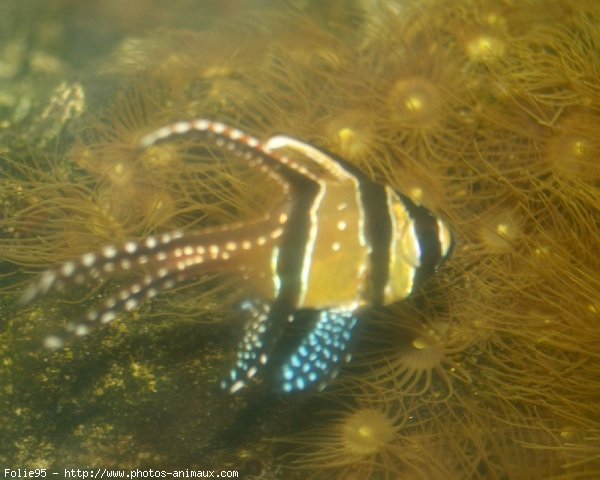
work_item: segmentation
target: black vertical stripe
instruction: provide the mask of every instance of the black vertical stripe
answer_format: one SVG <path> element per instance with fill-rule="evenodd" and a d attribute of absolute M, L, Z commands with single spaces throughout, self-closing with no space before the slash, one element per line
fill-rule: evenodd
<path fill-rule="evenodd" d="M 383 304 L 385 287 L 389 278 L 390 247 L 392 234 L 391 230 L 392 226 L 385 188 L 381 185 L 368 180 L 359 180 L 359 185 L 364 212 L 364 218 L 365 238 L 371 248 L 370 259 L 371 264 L 370 279 L 370 303 L 375 306 Z"/>
<path fill-rule="evenodd" d="M 302 269 L 311 226 L 310 210 L 314 203 L 319 191 L 319 185 L 313 181 L 303 177 L 297 176 L 289 181 L 293 191 L 291 193 L 293 199 L 291 209 L 281 238 L 277 269 L 277 273 L 281 282 L 279 293 L 273 305 L 283 309 L 295 310 L 300 295 L 302 283 Z"/>
<path fill-rule="evenodd" d="M 310 211 L 319 192 L 319 184 L 305 177 L 289 173 L 289 180 L 292 190 L 291 195 L 292 203 L 281 239 L 277 267 L 277 273 L 281 282 L 278 295 L 270 305 L 269 315 L 273 320 L 268 334 L 272 337 L 278 337 L 274 344 L 275 348 L 269 353 L 269 360 L 264 370 L 266 378 L 279 379 L 279 369 L 299 346 L 303 336 L 288 327 L 288 318 L 292 315 L 295 319 L 294 324 L 298 324 L 297 318 L 298 314 L 297 308 L 302 286 L 302 272 L 311 225 Z M 301 332 L 305 333 L 312 328 L 314 324 L 302 325 Z"/>
<path fill-rule="evenodd" d="M 414 284 L 414 288 L 418 287 L 423 281 L 433 274 L 436 268 L 442 260 L 441 253 L 441 247 L 439 239 L 439 231 L 436 217 L 426 208 L 416 204 L 406 196 L 399 194 L 408 211 L 410 216 L 413 220 L 421 253 L 420 260 L 420 266 L 415 270 Z"/>
<path fill-rule="evenodd" d="M 370 258 L 370 275 L 367 295 L 369 303 L 374 306 L 383 305 L 385 287 L 389 278 L 390 247 L 392 235 L 392 223 L 388 209 L 385 187 L 378 183 L 374 182 L 355 166 L 325 151 L 323 152 L 341 166 L 345 171 L 356 179 L 359 185 L 359 191 L 364 213 L 364 234 L 366 242 L 371 249 Z"/>

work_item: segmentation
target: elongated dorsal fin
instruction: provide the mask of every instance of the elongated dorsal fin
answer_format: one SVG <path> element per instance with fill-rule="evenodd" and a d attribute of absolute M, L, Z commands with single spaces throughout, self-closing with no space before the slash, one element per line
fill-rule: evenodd
<path fill-rule="evenodd" d="M 328 154 L 306 143 L 284 135 L 279 135 L 269 138 L 264 144 L 265 149 L 272 154 L 278 154 L 293 160 L 291 168 L 295 169 L 302 175 L 325 182 L 334 183 L 338 182 L 355 181 L 356 179 L 355 175 L 344 168 L 341 164 Z"/>
<path fill-rule="evenodd" d="M 319 180 L 307 166 L 284 155 L 275 148 L 271 150 L 262 142 L 256 138 L 240 130 L 228 126 L 223 123 L 202 119 L 187 121 L 181 121 L 160 128 L 148 134 L 141 139 L 138 145 L 143 150 L 178 137 L 188 137 L 192 135 L 200 135 L 218 146 L 230 151 L 237 156 L 242 157 L 249 161 L 250 165 L 259 167 L 262 171 L 273 178 L 287 190 L 290 179 L 298 175 L 314 181 Z"/>

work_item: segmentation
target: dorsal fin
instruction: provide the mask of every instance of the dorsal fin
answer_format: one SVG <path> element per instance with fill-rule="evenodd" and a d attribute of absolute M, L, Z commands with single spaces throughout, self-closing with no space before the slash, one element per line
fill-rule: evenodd
<path fill-rule="evenodd" d="M 198 119 L 190 121 L 181 121 L 160 128 L 142 138 L 139 143 L 140 149 L 146 149 L 176 137 L 186 137 L 194 134 L 203 136 L 218 146 L 248 160 L 251 166 L 256 166 L 273 178 L 287 191 L 289 186 L 288 184 L 299 176 L 315 181 L 319 180 L 309 169 L 284 155 L 279 152 L 271 151 L 258 139 L 239 130 L 218 122 L 202 119 Z"/>
<path fill-rule="evenodd" d="M 264 144 L 265 149 L 272 154 L 276 153 L 287 157 L 293 159 L 293 164 L 289 166 L 295 169 L 302 168 L 297 172 L 303 175 L 314 177 L 328 183 L 341 183 L 349 180 L 356 181 L 357 179 L 356 175 L 348 170 L 342 163 L 328 154 L 308 144 L 287 136 L 281 135 L 270 137 Z"/>

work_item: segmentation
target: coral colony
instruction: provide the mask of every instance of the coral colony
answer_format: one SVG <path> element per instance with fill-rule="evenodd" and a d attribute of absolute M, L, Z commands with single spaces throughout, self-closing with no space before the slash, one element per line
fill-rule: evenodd
<path fill-rule="evenodd" d="M 117 465 L 126 468 L 163 465 L 236 464 L 247 478 L 350 479 L 583 479 L 600 478 L 599 234 L 600 202 L 600 3 L 570 1 L 309 1 L 243 2 L 242 15 L 227 8 L 234 2 L 195 2 L 192 12 L 149 1 L 134 16 L 99 1 L 93 23 L 69 1 L 67 16 L 28 11 L 26 31 L 3 44 L 2 110 L 14 109 L 3 124 L 0 166 L 0 272 L 2 297 L 0 438 L 10 438 L 0 459 L 21 464 Z M 228 448 L 215 448 L 212 439 L 252 404 L 269 397 L 268 416 L 255 415 Z M 102 56 L 82 46 L 49 65 L 48 45 L 74 45 L 71 36 L 84 24 L 95 38 L 110 38 Z M 46 100 L 25 95 L 29 84 L 49 84 Z M 47 75 L 58 70 L 52 81 L 25 81 L 17 75 Z M 449 251 L 449 225 L 455 244 L 451 259 L 430 276 Z M 29 303 L 17 307 L 14 300 L 24 293 Z M 59 40 L 36 47 L 36 38 Z M 155 20 L 173 18 L 169 27 Z"/>

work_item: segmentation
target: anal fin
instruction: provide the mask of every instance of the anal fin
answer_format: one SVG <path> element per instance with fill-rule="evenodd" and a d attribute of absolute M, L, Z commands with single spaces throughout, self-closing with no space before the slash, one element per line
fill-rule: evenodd
<path fill-rule="evenodd" d="M 222 380 L 221 387 L 231 393 L 235 393 L 246 385 L 266 364 L 268 360 L 268 356 L 276 342 L 281 336 L 284 326 L 275 324 L 274 317 L 269 303 L 258 300 L 248 300 L 242 303 L 241 308 L 247 312 L 249 318 L 245 326 L 243 338 L 238 344 L 236 362 L 226 378 Z"/>
<path fill-rule="evenodd" d="M 276 380 L 279 389 L 285 393 L 300 392 L 316 388 L 321 390 L 336 375 L 342 363 L 350 361 L 350 355 L 347 351 L 355 328 L 358 322 L 355 312 L 344 311 L 322 310 L 314 313 L 319 316 L 311 331 L 304 337 L 296 350 L 288 358 L 278 372 Z"/>

